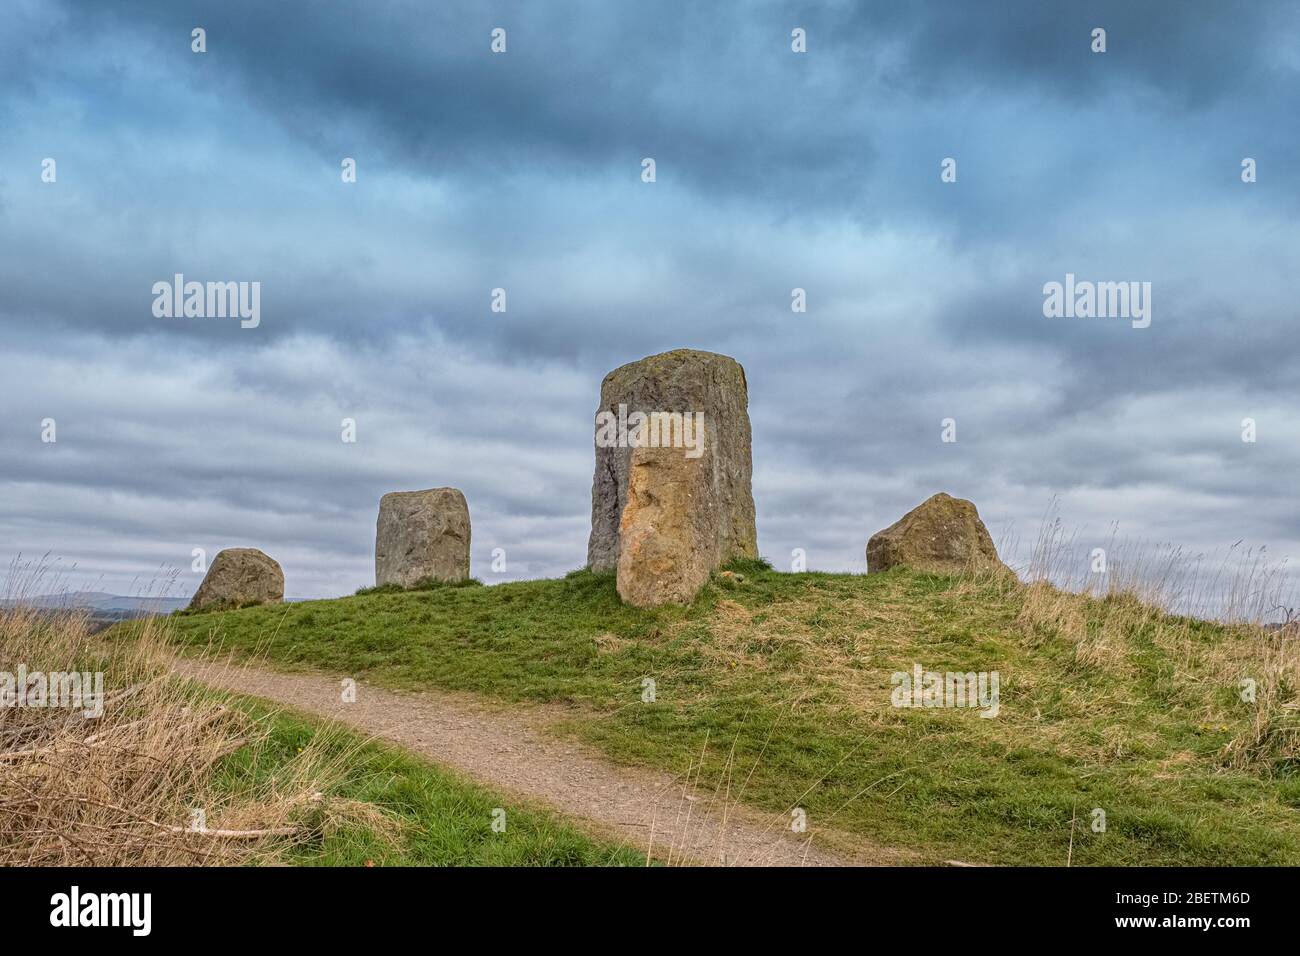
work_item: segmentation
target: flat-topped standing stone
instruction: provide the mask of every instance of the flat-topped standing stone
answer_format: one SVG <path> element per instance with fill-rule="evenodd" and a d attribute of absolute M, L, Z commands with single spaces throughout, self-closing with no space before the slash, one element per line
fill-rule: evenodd
<path fill-rule="evenodd" d="M 395 584 L 408 587 L 428 578 L 452 582 L 468 578 L 470 567 L 470 520 L 467 503 L 462 492 L 454 488 L 439 488 L 420 491 L 388 493 L 381 497 L 376 534 L 375 559 L 376 585 Z"/>
<path fill-rule="evenodd" d="M 628 364 L 609 373 L 602 383 L 598 417 L 602 411 L 624 419 L 634 412 L 703 413 L 705 477 L 709 506 L 717 512 L 713 542 L 700 542 L 711 569 L 736 557 L 757 557 L 755 514 L 752 492 L 751 428 L 747 408 L 747 386 L 744 370 L 734 359 L 714 353 L 679 348 Z M 592 526 L 588 549 L 588 565 L 594 570 L 615 570 L 619 561 L 619 528 L 628 499 L 628 476 L 633 447 L 603 444 L 597 428 L 592 496 Z"/>
<path fill-rule="evenodd" d="M 280 565 L 262 551 L 252 548 L 234 548 L 220 551 L 213 561 L 189 605 L 191 609 L 212 608 L 235 608 L 258 603 L 278 603 L 284 599 L 284 576 Z"/>
<path fill-rule="evenodd" d="M 640 607 L 651 607 L 667 603 L 690 604 L 716 564 L 717 510 L 711 499 L 709 457 L 687 458 L 680 449 L 639 447 L 632 450 L 629 467 L 628 499 L 620 523 L 620 549 L 617 567 L 617 591 L 626 603 Z"/>
<path fill-rule="evenodd" d="M 973 567 L 990 566 L 1003 567 L 992 540 L 973 503 L 968 500 L 955 498 L 939 492 L 909 512 L 891 526 L 871 536 L 866 549 L 868 573 L 882 571 L 900 565 L 935 573 L 954 574 Z"/>

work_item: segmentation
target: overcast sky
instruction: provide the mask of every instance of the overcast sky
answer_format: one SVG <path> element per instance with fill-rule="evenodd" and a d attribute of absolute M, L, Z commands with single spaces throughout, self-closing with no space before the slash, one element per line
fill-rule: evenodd
<path fill-rule="evenodd" d="M 472 573 L 486 581 L 556 575 L 583 564 L 590 518 L 592 423 L 602 376 L 617 365 L 678 346 L 724 352 L 742 363 L 749 378 L 759 550 L 781 568 L 803 547 L 811 569 L 863 571 L 866 538 L 939 489 L 974 500 L 996 539 L 1030 541 L 1053 499 L 1074 537 L 1078 568 L 1111 534 L 1211 555 L 1250 546 L 1300 565 L 1300 326 L 1295 289 L 1300 241 L 1300 17 L 1295 4 L 1244 2 L 629 3 L 258 0 L 10 0 L 0 17 L 0 559 L 50 557 L 70 584 L 129 594 L 179 568 L 175 593 L 192 592 L 191 550 L 256 545 L 282 562 L 289 597 L 338 595 L 373 582 L 374 525 L 381 493 L 448 485 L 465 490 L 473 521 Z M 1152 322 L 1043 317 L 1043 285 L 1066 277 L 1152 283 Z M 152 285 L 173 277 L 261 282 L 261 321 L 154 317 Z M 507 289 L 507 312 L 490 311 L 494 287 Z M 791 312 L 793 288 L 806 289 L 807 313 Z M 341 419 L 356 419 L 357 442 L 341 441 Z M 191 52 L 193 28 L 205 28 L 207 53 Z M 955 418 L 957 442 L 941 442 L 942 419 Z M 507 573 L 490 570 L 495 547 L 506 548 Z M 1091 52 L 1093 28 L 1106 29 L 1106 53 Z M 806 29 L 807 53 L 791 51 L 794 28 Z M 1245 157 L 1256 160 L 1258 182 L 1241 182 Z M 343 158 L 356 159 L 357 182 L 342 182 Z M 957 182 L 940 181 L 946 157 L 957 160 Z M 507 52 L 490 51 L 495 27 L 506 30 Z M 1256 420 L 1257 441 L 1242 442 L 1242 419 Z M 643 158 L 656 160 L 656 182 L 642 182 Z M 42 182 L 43 159 L 56 160 L 57 181 Z M 41 441 L 45 418 L 56 420 L 57 442 Z"/>

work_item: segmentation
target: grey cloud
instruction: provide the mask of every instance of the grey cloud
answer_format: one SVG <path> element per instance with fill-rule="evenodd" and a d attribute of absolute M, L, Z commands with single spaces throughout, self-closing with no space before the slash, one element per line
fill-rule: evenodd
<path fill-rule="evenodd" d="M 1209 549 L 1242 537 L 1300 554 L 1300 521 L 1291 490 L 1298 461 L 1292 231 L 1300 191 L 1283 171 L 1297 143 L 1293 14 L 1278 5 L 1220 4 L 1191 14 L 1182 3 L 833 4 L 801 11 L 784 6 L 371 4 L 363 17 L 304 3 L 149 3 L 12 5 L 0 35 L 0 337 L 0 537 L 7 553 L 55 551 L 85 574 L 121 582 L 185 560 L 191 548 L 261 541 L 286 564 L 291 595 L 334 594 L 368 583 L 375 503 L 384 490 L 450 483 L 466 488 L 475 522 L 475 573 L 483 576 L 492 545 L 507 547 L 511 577 L 561 573 L 583 560 L 591 466 L 590 421 L 601 376 L 612 367 L 662 349 L 689 345 L 736 355 L 750 375 L 760 547 L 781 565 L 801 546 L 814 567 L 860 569 L 866 537 L 937 489 L 975 498 L 991 527 L 1031 532 L 1054 494 L 1070 521 Z M 1064 275 L 1154 281 L 1158 309 L 1150 330 L 1042 318 L 1041 284 Z M 263 327 L 152 318 L 149 287 L 179 270 L 191 278 L 263 281 Z M 38 448 L 36 422 L 49 413 L 61 422 L 58 448 Z M 1260 442 L 1243 447 L 1235 428 L 1243 414 L 1259 415 Z M 61 162 L 57 187 L 39 183 L 37 162 L 50 153 Z M 187 47 L 191 26 L 208 28 L 210 53 L 196 58 Z M 509 27 L 510 54 L 488 54 L 488 29 Z M 361 182 L 340 186 L 338 160 L 357 155 Z M 1110 31 L 1104 58 L 1086 53 L 1091 25 Z M 337 441 L 341 416 L 359 419 L 359 447 Z M 809 28 L 808 57 L 788 53 L 791 26 Z M 1260 158 L 1260 183 L 1239 183 L 1240 156 Z M 959 183 L 938 183 L 938 160 L 959 157 Z M 643 155 L 660 160 L 653 188 L 637 180 Z M 958 445 L 939 442 L 939 419 L 958 418 Z M 488 290 L 507 287 L 509 312 L 489 312 Z M 792 287 L 808 289 L 809 313 L 789 312 Z"/>

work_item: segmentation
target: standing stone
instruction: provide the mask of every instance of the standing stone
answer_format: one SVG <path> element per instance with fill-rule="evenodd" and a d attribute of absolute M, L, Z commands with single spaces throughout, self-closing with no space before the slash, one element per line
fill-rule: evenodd
<path fill-rule="evenodd" d="M 427 578 L 451 582 L 468 579 L 470 566 L 470 519 L 466 500 L 462 492 L 454 488 L 439 488 L 421 491 L 387 493 L 381 497 L 376 534 L 375 561 L 377 585 L 397 584 L 407 588 Z"/>
<path fill-rule="evenodd" d="M 716 513 L 714 543 L 704 543 L 706 557 L 712 567 L 738 557 L 757 557 L 755 514 L 751 484 L 751 440 L 746 379 L 743 368 L 732 357 L 680 348 L 627 364 L 609 373 L 602 382 L 599 413 L 607 411 L 618 418 L 620 438 L 634 434 L 633 424 L 626 421 L 633 412 L 703 413 L 704 441 L 702 460 L 708 492 L 706 502 Z M 620 525 L 628 499 L 629 468 L 633 449 L 626 440 L 605 447 L 599 426 L 596 433 L 595 464 L 592 492 L 592 526 L 588 549 L 588 565 L 595 571 L 615 570 L 620 558 Z"/>
<path fill-rule="evenodd" d="M 632 450 L 629 466 L 628 497 L 619 528 L 620 548 L 617 567 L 617 591 L 626 603 L 640 607 L 651 607 L 667 603 L 689 604 L 717 564 L 718 532 L 718 513 L 713 499 L 708 458 L 686 458 L 681 449 L 639 447 Z"/>
<path fill-rule="evenodd" d="M 973 503 L 968 500 L 955 498 L 939 492 L 915 508 L 889 527 L 873 535 L 869 540 L 866 551 L 868 573 L 882 571 L 900 565 L 941 574 L 955 574 L 973 567 L 1003 566 L 998 557 L 994 544 Z"/>
<path fill-rule="evenodd" d="M 190 609 L 213 608 L 236 608 L 251 604 L 281 602 L 284 595 L 284 576 L 280 565 L 262 551 L 254 548 L 234 548 L 220 551 L 213 561 L 189 605 Z"/>

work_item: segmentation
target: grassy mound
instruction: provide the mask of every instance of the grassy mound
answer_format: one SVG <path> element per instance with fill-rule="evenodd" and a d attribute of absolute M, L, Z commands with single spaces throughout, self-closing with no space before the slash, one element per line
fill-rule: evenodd
<path fill-rule="evenodd" d="M 996 576 L 946 577 L 898 569 L 879 575 L 779 574 L 759 561 L 716 575 L 691 607 L 641 611 L 620 603 L 612 576 L 580 571 L 561 579 L 472 587 L 370 594 L 178 619 L 174 630 L 183 645 L 260 655 L 283 666 L 307 665 L 396 687 L 467 689 L 507 701 L 567 702 L 571 715 L 557 730 L 596 745 L 618 760 L 695 773 L 730 798 L 773 812 L 802 808 L 811 822 L 917 851 L 923 860 L 952 858 L 1014 864 L 1300 864 L 1300 728 L 1295 707 L 1300 678 L 1300 642 L 1279 634 L 1167 615 L 1129 595 L 1086 597 Z M 892 676 L 920 665 L 925 671 L 1000 673 L 998 716 L 983 719 L 974 708 L 904 709 L 891 705 Z M 1242 699 L 1246 679 L 1253 681 L 1254 701 Z"/>

